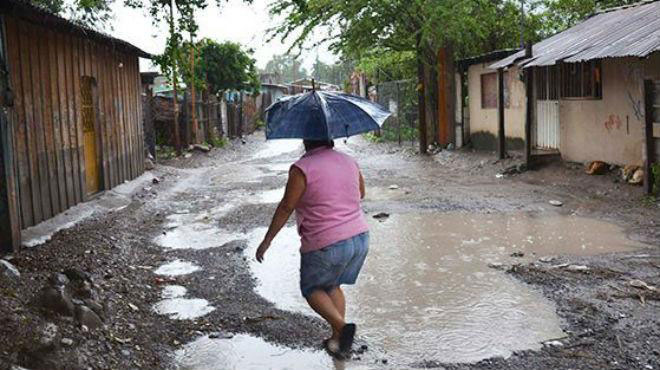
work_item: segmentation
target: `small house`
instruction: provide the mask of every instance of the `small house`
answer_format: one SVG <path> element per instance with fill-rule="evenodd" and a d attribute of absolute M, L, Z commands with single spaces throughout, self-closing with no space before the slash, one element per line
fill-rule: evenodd
<path fill-rule="evenodd" d="M 505 132 L 511 126 L 506 120 L 527 122 L 526 134 L 530 157 L 555 153 L 565 160 L 577 162 L 601 161 L 618 165 L 649 165 L 655 160 L 654 153 L 660 152 L 660 118 L 658 112 L 660 108 L 660 24 L 660 1 L 656 0 L 600 11 L 575 26 L 535 44 L 526 50 L 520 51 L 489 65 L 490 70 L 518 75 L 521 68 L 524 72 L 527 90 L 525 96 L 528 102 L 525 114 L 519 110 L 516 117 L 505 117 Z"/>
<path fill-rule="evenodd" d="M 0 4 L 0 87 L 0 164 L 0 249 L 8 250 L 20 244 L 20 230 L 42 222 L 99 193 L 138 176 L 143 172 L 144 158 L 139 57 L 150 58 L 149 54 L 126 42 L 80 26 L 21 0 L 3 0 Z"/>
<path fill-rule="evenodd" d="M 498 133 L 498 82 L 497 71 L 490 69 L 489 65 L 518 51 L 513 49 L 495 51 L 474 57 L 459 60 L 457 64 L 460 80 L 466 82 L 467 101 L 459 97 L 462 102 L 456 105 L 460 112 L 457 117 L 463 116 L 464 128 L 463 136 L 465 141 L 471 142 L 473 147 L 480 150 L 496 150 Z M 524 149 L 525 90 L 524 83 L 521 79 L 521 69 L 513 65 L 504 75 L 504 95 L 506 146 L 511 149 Z M 462 122 L 458 118 L 456 122 Z M 461 82 L 457 85 L 462 86 Z"/>

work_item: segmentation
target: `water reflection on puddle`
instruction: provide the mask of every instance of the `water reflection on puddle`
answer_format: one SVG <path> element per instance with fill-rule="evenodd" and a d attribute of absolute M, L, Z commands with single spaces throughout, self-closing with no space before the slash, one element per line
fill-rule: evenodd
<path fill-rule="evenodd" d="M 199 318 L 215 310 L 215 308 L 209 305 L 209 302 L 203 299 L 193 298 L 170 298 L 158 302 L 154 307 L 155 311 L 163 315 L 167 315 L 174 319 L 182 320 Z"/>
<path fill-rule="evenodd" d="M 208 304 L 210 303 L 203 299 L 183 298 L 188 291 L 185 287 L 177 285 L 168 285 L 163 288 L 161 294 L 162 300 L 155 304 L 154 309 L 157 313 L 169 316 L 174 319 L 182 320 L 189 319 L 194 319 L 205 315 L 216 309 Z"/>
<path fill-rule="evenodd" d="M 511 263 L 545 255 L 568 254 L 583 255 L 636 249 L 640 245 L 625 238 L 620 227 L 607 223 L 573 216 L 539 216 L 524 214 L 503 215 L 435 214 L 392 215 L 386 222 L 371 222 L 371 251 L 357 286 L 347 288 L 348 318 L 360 324 L 359 334 L 369 343 L 370 347 L 386 353 L 397 363 L 409 364 L 422 359 L 439 360 L 445 362 L 470 362 L 499 355 L 508 356 L 512 351 L 539 348 L 541 342 L 563 336 L 553 305 L 537 291 L 502 272 L 487 267 L 492 262 Z M 259 282 L 258 292 L 280 308 L 311 313 L 298 290 L 299 242 L 294 228 L 286 228 L 275 240 L 263 264 L 252 263 L 252 269 Z M 250 246 L 245 253 L 251 257 L 265 229 L 257 229 L 250 236 Z M 524 252 L 524 259 L 509 257 L 512 252 Z"/>
<path fill-rule="evenodd" d="M 296 350 L 271 344 L 259 338 L 241 334 L 229 339 L 211 339 L 207 337 L 202 337 L 178 350 L 175 354 L 175 360 L 178 369 L 187 370 L 228 370 L 233 369 L 237 370 L 288 369 L 295 370 L 332 369 L 368 369 L 357 363 L 349 363 L 345 365 L 341 362 L 335 361 L 323 351 L 301 350 Z"/>
<path fill-rule="evenodd" d="M 273 157 L 281 155 L 287 153 L 299 150 L 302 148 L 302 140 L 296 139 L 287 139 L 283 140 L 275 140 L 267 141 L 264 145 L 265 147 L 257 152 L 251 157 L 254 159 L 260 159 Z"/>
<path fill-rule="evenodd" d="M 231 233 L 209 225 L 200 223 L 194 223 L 192 224 L 184 225 L 158 236 L 154 241 L 159 245 L 165 248 L 174 249 L 206 249 L 221 246 L 229 242 L 239 239 L 244 238 L 244 235 L 240 233 Z"/>
<path fill-rule="evenodd" d="M 177 259 L 173 261 L 163 265 L 154 271 L 154 273 L 159 275 L 174 276 L 178 276 L 190 274 L 197 271 L 201 269 L 200 267 L 190 262 Z"/>

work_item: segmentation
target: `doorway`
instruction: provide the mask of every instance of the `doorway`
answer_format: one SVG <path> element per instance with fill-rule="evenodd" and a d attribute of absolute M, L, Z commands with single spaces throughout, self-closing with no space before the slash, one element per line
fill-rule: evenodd
<path fill-rule="evenodd" d="M 93 77 L 87 76 L 81 76 L 81 102 L 83 130 L 84 153 L 85 159 L 85 171 L 86 189 L 87 195 L 92 195 L 100 191 L 100 186 L 101 180 L 100 178 L 98 150 L 98 136 L 96 115 L 97 109 L 97 95 L 96 90 L 97 86 L 96 81 Z"/>
<path fill-rule="evenodd" d="M 559 98 L 559 69 L 557 65 L 536 68 L 536 118 L 535 122 L 532 126 L 532 144 L 535 149 L 550 150 L 559 150 L 560 140 Z"/>

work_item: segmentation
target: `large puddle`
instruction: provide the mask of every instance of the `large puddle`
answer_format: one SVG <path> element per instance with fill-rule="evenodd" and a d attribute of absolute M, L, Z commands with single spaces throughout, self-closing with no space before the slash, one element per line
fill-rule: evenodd
<path fill-rule="evenodd" d="M 423 359 L 439 360 L 445 362 L 470 362 L 495 356 L 509 356 L 512 351 L 539 348 L 542 342 L 564 336 L 553 305 L 537 291 L 499 271 L 488 267 L 492 263 L 511 263 L 531 260 L 542 256 L 563 254 L 584 255 L 637 249 L 641 245 L 626 238 L 620 227 L 609 223 L 573 216 L 541 216 L 529 214 L 510 214 L 476 215 L 456 213 L 440 214 L 415 214 L 393 215 L 383 222 L 371 221 L 371 251 L 357 286 L 347 287 L 348 319 L 359 323 L 359 334 L 376 351 L 387 354 L 391 365 L 405 366 Z M 268 253 L 264 264 L 252 263 L 253 272 L 259 281 L 258 292 L 281 308 L 313 314 L 298 291 L 299 243 L 295 228 L 285 228 L 277 238 Z M 251 243 L 245 254 L 251 256 L 266 229 L 257 229 L 249 236 Z M 525 254 L 522 258 L 511 257 L 514 252 Z"/>
<path fill-rule="evenodd" d="M 251 370 L 274 369 L 280 370 L 289 369 L 305 370 L 322 369 L 343 369 L 342 363 L 334 362 L 331 357 L 321 351 L 303 350 L 297 350 L 270 344 L 259 338 L 241 334 L 229 339 L 211 339 L 207 337 L 201 337 L 175 353 L 175 360 L 179 369 L 194 370 L 212 369 L 223 370 Z"/>

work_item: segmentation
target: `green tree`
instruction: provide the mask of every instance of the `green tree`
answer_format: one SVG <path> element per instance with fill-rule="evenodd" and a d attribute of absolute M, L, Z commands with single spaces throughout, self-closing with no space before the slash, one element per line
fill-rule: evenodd
<path fill-rule="evenodd" d="M 312 77 L 318 81 L 329 83 L 336 85 L 341 86 L 348 80 L 354 68 L 354 63 L 349 60 L 341 60 L 337 63 L 329 64 L 323 62 L 317 57 L 312 68 Z"/>
<path fill-rule="evenodd" d="M 30 0 L 32 4 L 39 6 L 55 14 L 66 17 L 70 20 L 78 24 L 95 29 L 109 29 L 109 22 L 112 17 L 112 13 L 110 6 L 113 0 L 75 0 L 71 1 L 61 0 Z"/>
<path fill-rule="evenodd" d="M 570 27 L 598 11 L 609 8 L 632 4 L 638 2 L 638 0 L 592 0 L 588 1 L 582 0 L 541 0 L 540 4 L 544 10 L 541 12 L 542 18 L 542 31 L 544 35 L 550 35 Z"/>
<path fill-rule="evenodd" d="M 260 83 L 255 60 L 252 56 L 253 50 L 244 50 L 239 43 L 228 42 L 218 43 L 209 39 L 204 39 L 197 43 L 198 57 L 196 63 L 196 73 L 198 81 L 204 81 L 208 84 L 207 86 L 197 85 L 203 88 L 208 88 L 210 93 L 217 94 L 230 90 L 242 91 L 246 91 L 250 93 L 258 93 L 260 89 Z"/>
<path fill-rule="evenodd" d="M 308 77 L 308 71 L 302 66 L 302 62 L 296 57 L 290 54 L 283 54 L 281 55 L 274 55 L 270 61 L 269 60 L 263 71 L 267 73 L 274 73 L 278 75 L 283 83 L 289 83 L 299 79 Z"/>

